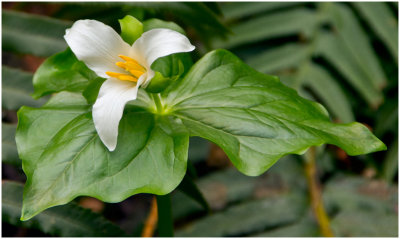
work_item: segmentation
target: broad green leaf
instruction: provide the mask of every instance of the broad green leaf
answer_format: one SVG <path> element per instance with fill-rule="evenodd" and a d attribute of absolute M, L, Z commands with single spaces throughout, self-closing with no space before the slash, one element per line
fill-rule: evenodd
<path fill-rule="evenodd" d="M 73 203 L 63 206 L 50 209 L 47 211 L 42 213 L 33 219 L 27 222 L 21 222 L 19 219 L 22 206 L 23 186 L 22 184 L 10 181 L 2 181 L 2 219 L 3 221 L 19 227 L 39 229 L 45 233 L 53 236 L 72 237 L 89 237 L 104 236 L 109 237 L 122 236 L 126 235 L 121 229 L 104 218 L 99 214 L 94 213 Z"/>
<path fill-rule="evenodd" d="M 293 90 L 283 85 L 277 78 L 257 72 L 242 62 L 230 52 L 223 50 L 216 50 L 208 54 L 196 63 L 184 79 L 173 85 L 163 93 L 165 111 L 179 117 L 192 135 L 205 138 L 219 145 L 225 152 L 236 167 L 242 172 L 248 175 L 259 175 L 268 169 L 280 158 L 288 154 L 302 154 L 311 146 L 327 143 L 336 145 L 342 148 L 350 155 L 363 154 L 386 149 L 385 145 L 378 139 L 364 126 L 358 123 L 342 124 L 334 124 L 330 122 L 326 111 L 321 105 L 302 98 Z"/>
<path fill-rule="evenodd" d="M 308 86 L 320 97 L 322 101 L 327 107 L 330 112 L 337 117 L 344 123 L 348 123 L 354 121 L 354 116 L 349 101 L 344 93 L 342 89 L 335 79 L 323 68 L 315 64 L 311 64 L 308 69 L 306 74 L 302 75 L 302 81 L 304 85 Z"/>
<path fill-rule="evenodd" d="M 27 72 L 14 68 L 3 66 L 2 69 L 2 106 L 4 109 L 15 110 L 19 109 L 23 105 L 29 106 L 36 107 L 40 106 L 45 103 L 45 99 L 34 100 L 31 95 L 33 93 L 32 78 L 33 77 L 32 73 Z"/>
<path fill-rule="evenodd" d="M 247 58 L 245 62 L 258 71 L 265 73 L 269 73 L 276 72 L 280 70 L 294 68 L 299 66 L 306 59 L 311 56 L 311 49 L 307 45 L 299 44 L 287 44 L 283 46 L 271 49 L 272 50 L 265 51 Z"/>
<path fill-rule="evenodd" d="M 65 49 L 67 45 L 63 37 L 65 30 L 71 26 L 71 22 L 51 18 L 37 15 L 7 10 L 2 10 L 2 41 L 4 50 L 25 54 L 30 54 L 38 56 L 48 56 Z"/>
<path fill-rule="evenodd" d="M 16 147 L 15 138 L 16 125 L 12 124 L 10 124 L 2 123 L 2 162 L 14 165 L 20 167 L 21 167 L 21 160 L 19 159 L 18 152 Z"/>
<path fill-rule="evenodd" d="M 385 2 L 356 2 L 352 3 L 370 25 L 377 34 L 384 42 L 387 46 L 396 61 L 398 60 L 398 25 L 397 18 L 393 15 L 388 6 Z"/>
<path fill-rule="evenodd" d="M 386 77 L 380 65 L 374 50 L 366 34 L 363 30 L 358 22 L 356 17 L 347 6 L 340 4 L 332 4 L 326 3 L 329 4 L 328 13 L 332 15 L 331 18 L 335 27 L 337 30 L 338 40 L 342 41 L 348 52 L 351 56 L 352 64 L 356 64 L 360 72 L 363 73 L 363 78 L 364 84 L 372 84 L 375 89 L 379 90 L 385 87 L 387 83 Z"/>
<path fill-rule="evenodd" d="M 246 2 L 225 2 L 220 4 L 222 9 L 223 13 L 225 19 L 234 19 L 251 16 L 267 11 L 268 11 L 300 5 L 305 3 L 295 2 L 250 2 L 252 3 Z"/>
<path fill-rule="evenodd" d="M 383 96 L 380 90 L 376 89 L 372 83 L 367 80 L 370 76 L 366 75 L 366 73 L 360 65 L 355 56 L 350 52 L 348 47 L 338 36 L 328 33 L 324 34 L 321 34 L 317 44 L 316 54 L 321 56 L 325 58 L 338 69 L 340 73 L 344 76 L 349 83 L 353 85 L 353 86 L 370 105 L 375 108 L 383 102 Z"/>
<path fill-rule="evenodd" d="M 307 36 L 310 35 L 313 30 L 316 26 L 324 21 L 315 11 L 303 8 L 297 8 L 299 9 L 290 10 L 273 14 L 269 14 L 242 22 L 241 20 L 238 24 L 231 27 L 233 35 L 229 37 L 227 41 L 222 40 L 220 41 L 216 41 L 213 45 L 214 48 L 231 48 L 243 44 L 249 44 L 258 41 L 272 38 L 292 35 L 297 34 L 303 34 Z"/>
<path fill-rule="evenodd" d="M 19 121 L 16 137 L 18 150 L 23 163 L 23 169 L 28 178 L 25 187 L 22 214 L 22 220 L 27 220 L 47 208 L 57 205 L 65 204 L 80 195 L 92 196 L 106 202 L 119 202 L 134 194 L 141 193 L 151 193 L 160 195 L 168 193 L 177 186 L 185 175 L 186 167 L 188 143 L 188 134 L 179 119 L 169 116 L 153 115 L 134 106 L 127 107 L 119 127 L 118 145 L 115 151 L 109 152 L 100 140 L 95 130 L 89 107 L 83 97 L 75 93 L 62 92 L 57 95 L 41 108 L 22 107 L 18 113 Z"/>
<path fill-rule="evenodd" d="M 37 98 L 52 93 L 64 91 L 79 92 L 83 91 L 88 85 L 90 81 L 97 78 L 97 75 L 88 68 L 83 62 L 79 61 L 69 48 L 68 49 L 50 57 L 41 65 L 34 75 L 33 82 L 35 91 L 32 97 Z"/>

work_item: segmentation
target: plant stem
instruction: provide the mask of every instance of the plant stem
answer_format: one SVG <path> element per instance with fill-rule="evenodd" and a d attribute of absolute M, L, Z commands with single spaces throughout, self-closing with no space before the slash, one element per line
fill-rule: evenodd
<path fill-rule="evenodd" d="M 154 101 L 155 102 L 156 110 L 158 113 L 162 113 L 163 109 L 163 106 L 161 102 L 160 94 L 158 93 L 153 93 L 151 94 Z"/>
<path fill-rule="evenodd" d="M 311 204 L 313 211 L 319 225 L 322 236 L 327 237 L 333 237 L 334 235 L 330 225 L 329 219 L 325 211 L 322 199 L 321 190 L 317 181 L 316 172 L 316 164 L 315 160 L 316 156 L 316 148 L 312 146 L 306 154 L 305 167 L 305 172 L 309 189 Z"/>
<path fill-rule="evenodd" d="M 172 214 L 171 201 L 170 194 L 165 195 L 161 196 L 156 196 L 157 200 L 158 208 L 158 213 L 159 217 L 158 224 L 158 233 L 160 237 L 173 237 L 173 221 Z"/>
<path fill-rule="evenodd" d="M 157 203 L 155 196 L 154 196 L 152 200 L 150 211 L 148 216 L 145 222 L 144 227 L 142 233 L 142 237 L 153 237 L 156 226 L 158 220 L 158 216 Z"/>

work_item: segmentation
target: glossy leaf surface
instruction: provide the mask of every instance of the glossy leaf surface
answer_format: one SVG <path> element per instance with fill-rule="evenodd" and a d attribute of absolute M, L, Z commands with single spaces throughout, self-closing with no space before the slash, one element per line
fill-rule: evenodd
<path fill-rule="evenodd" d="M 212 141 L 220 146 L 239 170 L 248 175 L 259 175 L 273 165 L 278 159 L 287 154 L 301 154 L 311 146 L 326 143 L 337 145 L 342 148 L 350 155 L 362 154 L 382 150 L 387 147 L 364 126 L 358 123 L 342 124 L 335 124 L 331 123 L 325 110 L 321 105 L 299 97 L 295 91 L 285 86 L 275 77 L 259 73 L 243 63 L 237 57 L 225 50 L 218 50 L 210 53 L 197 62 L 183 80 L 173 85 L 164 93 L 166 109 L 180 118 L 192 135 L 202 137 Z"/>
<path fill-rule="evenodd" d="M 20 156 L 23 161 L 23 168 L 28 178 L 24 193 L 24 204 L 22 212 L 22 219 L 27 220 L 41 211 L 49 207 L 66 203 L 80 195 L 88 195 L 107 202 L 119 202 L 134 194 L 146 192 L 157 194 L 166 194 L 173 190 L 181 181 L 186 171 L 186 166 L 188 143 L 188 134 L 178 119 L 152 115 L 133 107 L 125 114 L 120 123 L 118 145 L 114 152 L 109 152 L 100 140 L 95 130 L 89 109 L 84 98 L 76 94 L 68 93 L 60 93 L 49 101 L 44 107 L 38 109 L 23 107 L 19 112 L 19 124 L 16 138 Z"/>

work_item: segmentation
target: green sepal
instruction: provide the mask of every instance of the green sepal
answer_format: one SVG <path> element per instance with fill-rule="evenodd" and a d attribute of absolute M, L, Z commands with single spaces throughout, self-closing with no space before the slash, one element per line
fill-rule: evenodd
<path fill-rule="evenodd" d="M 149 84 L 146 88 L 146 92 L 147 91 L 151 93 L 159 93 L 165 90 L 169 85 L 180 77 L 184 72 L 184 68 L 183 64 L 179 59 L 178 61 L 178 72 L 176 75 L 168 77 L 164 77 L 161 73 L 156 71 L 154 76 L 151 80 Z"/>
<path fill-rule="evenodd" d="M 121 30 L 121 36 L 124 41 L 131 45 L 142 35 L 143 31 L 143 25 L 139 20 L 134 17 L 130 15 L 126 15 L 123 19 L 118 20 L 120 24 Z"/>

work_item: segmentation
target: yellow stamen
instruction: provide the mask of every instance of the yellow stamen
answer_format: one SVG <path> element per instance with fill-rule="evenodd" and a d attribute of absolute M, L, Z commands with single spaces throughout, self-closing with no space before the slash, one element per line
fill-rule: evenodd
<path fill-rule="evenodd" d="M 138 70 L 140 70 L 144 72 L 146 71 L 144 67 L 140 65 L 137 61 L 129 57 L 123 55 L 119 55 L 120 58 L 126 61 L 126 62 L 129 67 L 136 68 Z"/>
<path fill-rule="evenodd" d="M 106 74 L 117 79 L 122 80 L 137 82 L 140 76 L 146 72 L 146 69 L 142 66 L 135 60 L 129 57 L 122 55 L 118 56 L 127 62 L 116 62 L 116 65 L 121 68 L 130 73 L 130 74 L 117 73 L 113 72 L 106 72 Z"/>
<path fill-rule="evenodd" d="M 105 73 L 111 77 L 117 78 L 117 79 L 126 81 L 130 81 L 137 82 L 138 80 L 138 79 L 134 77 L 127 74 L 118 73 L 112 72 L 107 72 Z"/>

